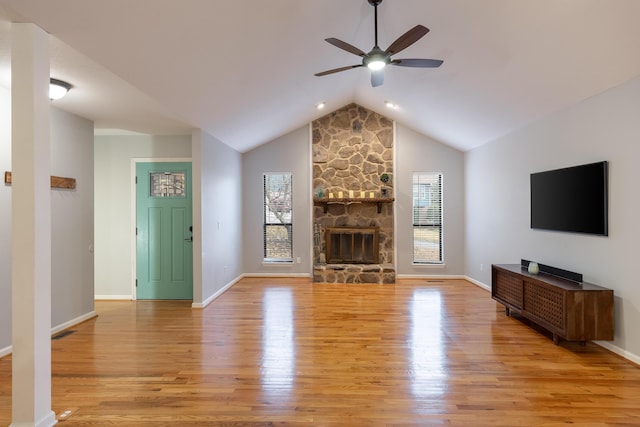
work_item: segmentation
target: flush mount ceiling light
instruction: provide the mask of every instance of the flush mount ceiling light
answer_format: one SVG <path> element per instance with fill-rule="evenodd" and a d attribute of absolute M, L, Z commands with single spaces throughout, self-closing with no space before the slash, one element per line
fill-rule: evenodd
<path fill-rule="evenodd" d="M 316 105 L 316 109 L 321 110 L 325 108 L 326 104 L 325 102 L 321 102 Z"/>
<path fill-rule="evenodd" d="M 390 101 L 385 101 L 385 104 L 388 108 L 393 109 L 397 109 L 398 107 L 398 105 Z"/>
<path fill-rule="evenodd" d="M 64 81 L 52 78 L 50 78 L 49 94 L 50 100 L 56 100 L 60 99 L 66 95 L 69 90 L 74 86 Z"/>

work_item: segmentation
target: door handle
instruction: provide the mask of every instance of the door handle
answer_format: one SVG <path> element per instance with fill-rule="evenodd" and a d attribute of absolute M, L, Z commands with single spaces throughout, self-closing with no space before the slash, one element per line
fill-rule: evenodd
<path fill-rule="evenodd" d="M 191 241 L 192 243 L 193 239 L 193 236 L 192 236 L 188 238 L 183 239 L 186 241 Z"/>

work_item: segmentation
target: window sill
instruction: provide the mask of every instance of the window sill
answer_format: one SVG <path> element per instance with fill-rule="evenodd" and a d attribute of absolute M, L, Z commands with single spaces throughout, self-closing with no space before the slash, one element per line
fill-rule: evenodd
<path fill-rule="evenodd" d="M 435 264 L 421 263 L 412 263 L 413 268 L 424 268 L 437 269 L 441 269 L 446 267 L 446 264 L 442 263 Z"/>
<path fill-rule="evenodd" d="M 293 267 L 294 264 L 293 261 L 263 261 L 262 264 L 263 267 Z"/>

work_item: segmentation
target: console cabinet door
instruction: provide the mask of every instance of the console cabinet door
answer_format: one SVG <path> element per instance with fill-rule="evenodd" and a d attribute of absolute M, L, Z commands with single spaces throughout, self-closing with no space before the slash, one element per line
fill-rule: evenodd
<path fill-rule="evenodd" d="M 565 320 L 566 306 L 565 296 L 566 294 L 563 290 L 549 286 L 540 283 L 536 283 L 524 280 L 523 305 L 523 311 L 527 313 L 530 319 L 554 333 L 564 335 L 566 331 L 566 324 Z"/>
<path fill-rule="evenodd" d="M 503 302 L 512 307 L 518 309 L 522 309 L 523 305 L 523 282 L 522 277 L 502 271 L 494 270 L 494 277 L 492 289 L 493 297 L 498 300 Z"/>

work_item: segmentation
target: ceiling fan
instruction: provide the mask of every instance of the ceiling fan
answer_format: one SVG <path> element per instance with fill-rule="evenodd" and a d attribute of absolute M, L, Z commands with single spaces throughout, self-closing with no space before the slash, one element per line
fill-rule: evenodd
<path fill-rule="evenodd" d="M 384 81 L 384 75 L 383 70 L 386 65 L 392 65 L 408 67 L 431 68 L 439 67 L 443 62 L 442 60 L 426 59 L 392 59 L 391 56 L 405 49 L 413 44 L 429 32 L 429 29 L 421 25 L 416 25 L 397 39 L 384 51 L 378 46 L 378 37 L 377 6 L 384 0 L 367 0 L 374 8 L 374 16 L 375 44 L 371 51 L 367 53 L 350 44 L 335 38 L 328 38 L 324 40 L 329 43 L 352 54 L 362 57 L 362 63 L 360 64 L 337 68 L 314 74 L 317 76 L 322 76 L 365 66 L 371 70 L 371 83 L 373 87 L 381 86 Z"/>

